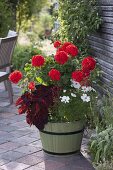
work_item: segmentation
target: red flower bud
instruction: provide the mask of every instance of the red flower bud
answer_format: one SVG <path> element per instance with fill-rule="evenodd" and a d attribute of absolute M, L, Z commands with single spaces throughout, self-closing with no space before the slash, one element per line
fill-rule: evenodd
<path fill-rule="evenodd" d="M 30 82 L 28 85 L 28 87 L 30 90 L 34 90 L 35 88 L 35 83 L 34 82 Z"/>
<path fill-rule="evenodd" d="M 57 48 L 61 45 L 61 41 L 55 41 L 54 43 L 54 47 Z"/>

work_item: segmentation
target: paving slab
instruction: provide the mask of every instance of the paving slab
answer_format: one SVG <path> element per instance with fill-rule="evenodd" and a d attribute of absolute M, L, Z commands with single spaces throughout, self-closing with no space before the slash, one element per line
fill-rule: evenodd
<path fill-rule="evenodd" d="M 0 166 L 1 166 L 10 162 L 9 160 L 1 159 L 0 160 Z"/>
<path fill-rule="evenodd" d="M 35 147 L 28 145 L 27 146 L 23 146 L 16 149 L 15 150 L 15 151 L 24 153 L 28 154 L 37 153 L 35 152 L 39 151 L 43 149 Z"/>
<path fill-rule="evenodd" d="M 42 157 L 38 157 L 30 155 L 27 155 L 21 158 L 16 160 L 17 162 L 22 163 L 29 165 L 35 165 L 43 161 L 45 159 Z"/>
<path fill-rule="evenodd" d="M 0 167 L 4 170 L 24 170 L 24 169 L 29 167 L 30 166 L 22 163 L 14 162 L 10 162 Z"/>
<path fill-rule="evenodd" d="M 87 145 L 88 141 L 87 138 L 83 138 L 81 151 L 84 155 L 80 154 L 80 153 L 68 156 L 52 156 L 43 152 L 39 133 L 38 129 L 34 126 L 30 127 L 29 126 L 26 122 L 25 117 L 25 115 L 18 115 L 17 110 L 15 106 L 15 104 L 11 105 L 6 105 L 9 101 L 7 94 L 7 92 L 3 92 L 4 86 L 1 82 L 0 85 L 0 97 L 0 170 L 95 170 L 89 161 L 91 159 L 87 153 Z M 14 92 L 14 101 L 19 96 L 20 90 L 17 86 L 13 86 Z"/>
<path fill-rule="evenodd" d="M 26 155 L 25 153 L 22 153 L 14 151 L 8 151 L 8 152 L 1 154 L 0 155 L 0 159 L 5 159 L 10 161 L 14 161 Z"/>

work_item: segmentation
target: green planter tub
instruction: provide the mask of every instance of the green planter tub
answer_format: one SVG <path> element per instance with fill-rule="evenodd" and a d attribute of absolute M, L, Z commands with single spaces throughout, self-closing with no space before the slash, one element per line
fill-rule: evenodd
<path fill-rule="evenodd" d="M 74 121 L 76 122 L 62 123 L 54 123 L 48 122 L 50 123 L 46 124 L 44 130 L 40 131 L 40 135 L 44 152 L 55 155 L 64 155 L 73 154 L 80 151 L 82 139 L 83 136 L 84 126 L 83 122 L 79 121 Z"/>

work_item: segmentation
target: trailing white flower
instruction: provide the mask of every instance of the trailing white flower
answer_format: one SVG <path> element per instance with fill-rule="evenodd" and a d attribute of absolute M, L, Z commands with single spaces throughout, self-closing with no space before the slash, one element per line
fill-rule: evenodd
<path fill-rule="evenodd" d="M 76 97 L 76 94 L 72 93 L 71 94 L 72 97 Z"/>
<path fill-rule="evenodd" d="M 90 86 L 83 86 L 81 87 L 83 92 L 89 92 L 93 90 L 94 89 Z"/>
<path fill-rule="evenodd" d="M 64 94 L 66 91 L 67 90 L 63 90 Z"/>
<path fill-rule="evenodd" d="M 68 97 L 70 96 L 60 96 L 61 100 L 61 102 L 68 103 L 69 103 L 70 98 Z"/>
<path fill-rule="evenodd" d="M 87 94 L 83 94 L 81 97 L 81 98 L 83 101 L 84 102 L 89 102 L 90 100 L 90 96 L 87 96 Z"/>
<path fill-rule="evenodd" d="M 75 81 L 71 80 L 71 84 L 72 82 L 71 87 L 77 88 L 75 89 L 79 89 L 81 87 L 80 83 Z"/>

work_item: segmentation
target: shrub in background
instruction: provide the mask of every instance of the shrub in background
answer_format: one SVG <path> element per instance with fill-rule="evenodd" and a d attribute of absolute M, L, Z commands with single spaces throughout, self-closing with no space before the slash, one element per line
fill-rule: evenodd
<path fill-rule="evenodd" d="M 30 62 L 28 61 L 32 58 L 30 57 L 37 54 L 42 54 L 42 51 L 36 47 L 32 45 L 27 46 L 23 46 L 18 44 L 15 49 L 13 57 L 13 61 L 12 62 L 15 70 L 16 69 L 23 70 L 25 63 Z"/>
<path fill-rule="evenodd" d="M 8 0 L 0 0 L 0 37 L 3 37 L 7 35 L 8 30 L 13 28 L 14 24 L 13 19 L 12 20 L 13 15 L 11 7 L 8 3 Z"/>
<path fill-rule="evenodd" d="M 101 20 L 98 14 L 98 11 L 96 5 L 97 1 L 95 0 L 70 0 L 59 0 L 59 12 L 58 12 L 60 24 L 60 28 L 58 32 L 58 33 L 60 36 L 61 40 L 65 40 L 70 41 L 77 45 L 78 45 L 79 49 L 83 52 L 83 54 L 88 52 L 89 50 L 88 44 L 87 37 L 89 34 L 94 32 L 98 29 L 101 22 Z"/>

